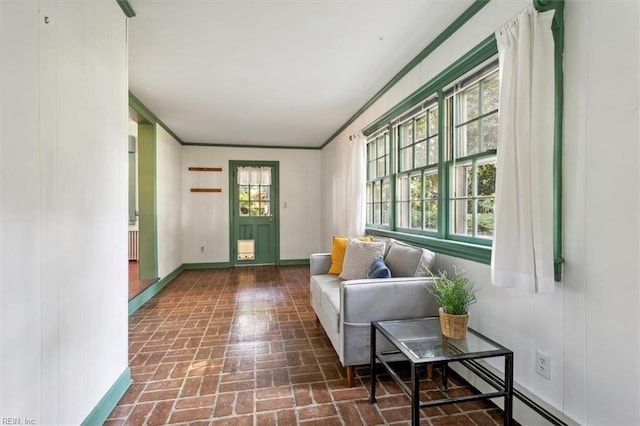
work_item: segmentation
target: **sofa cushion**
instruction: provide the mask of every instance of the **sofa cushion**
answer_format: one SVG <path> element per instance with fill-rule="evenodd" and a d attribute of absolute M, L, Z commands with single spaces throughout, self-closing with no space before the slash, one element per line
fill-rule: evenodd
<path fill-rule="evenodd" d="M 348 242 L 343 265 L 343 269 L 339 277 L 345 280 L 366 279 L 369 270 L 375 259 L 383 256 L 385 244 L 380 242 L 364 242 L 352 239 Z"/>
<path fill-rule="evenodd" d="M 332 245 L 331 254 L 331 266 L 328 272 L 329 274 L 338 275 L 342 272 L 344 259 L 348 242 L 351 239 L 347 237 L 338 237 L 334 236 Z M 372 241 L 372 237 L 363 237 L 358 240 L 365 241 Z"/>
<path fill-rule="evenodd" d="M 375 260 L 371 266 L 367 275 L 367 279 L 378 278 L 391 278 L 391 273 L 389 269 L 384 262 L 383 258 L 380 257 Z"/>
<path fill-rule="evenodd" d="M 326 274 L 324 275 L 316 275 L 311 278 L 311 283 L 312 303 L 315 308 L 319 309 L 318 316 L 329 322 L 331 327 L 335 332 L 339 332 L 340 314 L 340 284 L 342 281 L 338 276 Z"/>
<path fill-rule="evenodd" d="M 373 242 L 384 242 L 385 244 L 385 250 L 383 258 L 386 257 L 387 254 L 391 246 L 394 242 L 396 240 L 392 239 L 394 238 L 380 237 L 375 236 L 371 238 Z"/>
<path fill-rule="evenodd" d="M 386 264 L 390 270 L 393 277 L 403 277 L 426 276 L 429 272 L 435 256 L 434 253 L 426 249 L 408 245 L 398 241 L 394 241 L 384 259 Z"/>

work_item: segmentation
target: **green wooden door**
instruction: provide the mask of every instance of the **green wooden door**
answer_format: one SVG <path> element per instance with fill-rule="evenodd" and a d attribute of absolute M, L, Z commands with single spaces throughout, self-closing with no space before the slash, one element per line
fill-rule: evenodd
<path fill-rule="evenodd" d="M 232 264 L 238 266 L 244 265 L 273 264 L 279 264 L 278 221 L 278 162 L 253 162 L 231 161 L 230 166 L 232 187 L 230 204 L 231 208 L 231 244 L 230 251 Z"/>

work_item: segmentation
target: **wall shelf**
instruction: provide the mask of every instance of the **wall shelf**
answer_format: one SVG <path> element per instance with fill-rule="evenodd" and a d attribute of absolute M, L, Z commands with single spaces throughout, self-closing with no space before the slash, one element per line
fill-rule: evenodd
<path fill-rule="evenodd" d="M 189 167 L 188 170 L 191 171 L 197 171 L 216 172 L 221 172 L 222 170 L 222 168 L 216 167 Z"/>
<path fill-rule="evenodd" d="M 222 192 L 221 188 L 191 188 L 191 192 L 215 192 L 217 193 Z"/>

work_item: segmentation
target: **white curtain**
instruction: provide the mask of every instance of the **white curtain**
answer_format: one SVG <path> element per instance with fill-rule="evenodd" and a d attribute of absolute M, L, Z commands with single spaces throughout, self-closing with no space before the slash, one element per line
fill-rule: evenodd
<path fill-rule="evenodd" d="M 261 185 L 266 186 L 271 185 L 271 167 L 243 167 L 237 169 L 237 180 L 239 185 Z"/>
<path fill-rule="evenodd" d="M 554 292 L 553 226 L 553 158 L 554 136 L 554 43 L 551 28 L 554 11 L 538 12 L 530 6 L 496 33 L 498 48 L 500 72 L 500 92 L 496 186 L 495 221 L 491 268 L 493 285 L 501 287 L 515 287 L 538 293 Z"/>
<path fill-rule="evenodd" d="M 365 202 L 366 170 L 365 166 L 366 158 L 366 138 L 363 136 L 349 141 L 349 167 L 347 179 L 348 184 L 347 189 L 347 235 L 352 236 L 364 236 L 365 230 Z"/>

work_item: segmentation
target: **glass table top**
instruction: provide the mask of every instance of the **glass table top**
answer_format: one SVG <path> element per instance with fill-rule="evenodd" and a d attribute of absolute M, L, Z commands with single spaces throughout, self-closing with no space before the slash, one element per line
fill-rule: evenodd
<path fill-rule="evenodd" d="M 377 329 L 386 337 L 408 358 L 416 362 L 431 362 L 445 360 L 465 359 L 470 357 L 497 356 L 511 353 L 511 351 L 469 328 L 466 338 L 460 339 L 450 339 L 442 335 L 438 317 L 388 321 L 379 321 L 374 323 Z"/>

